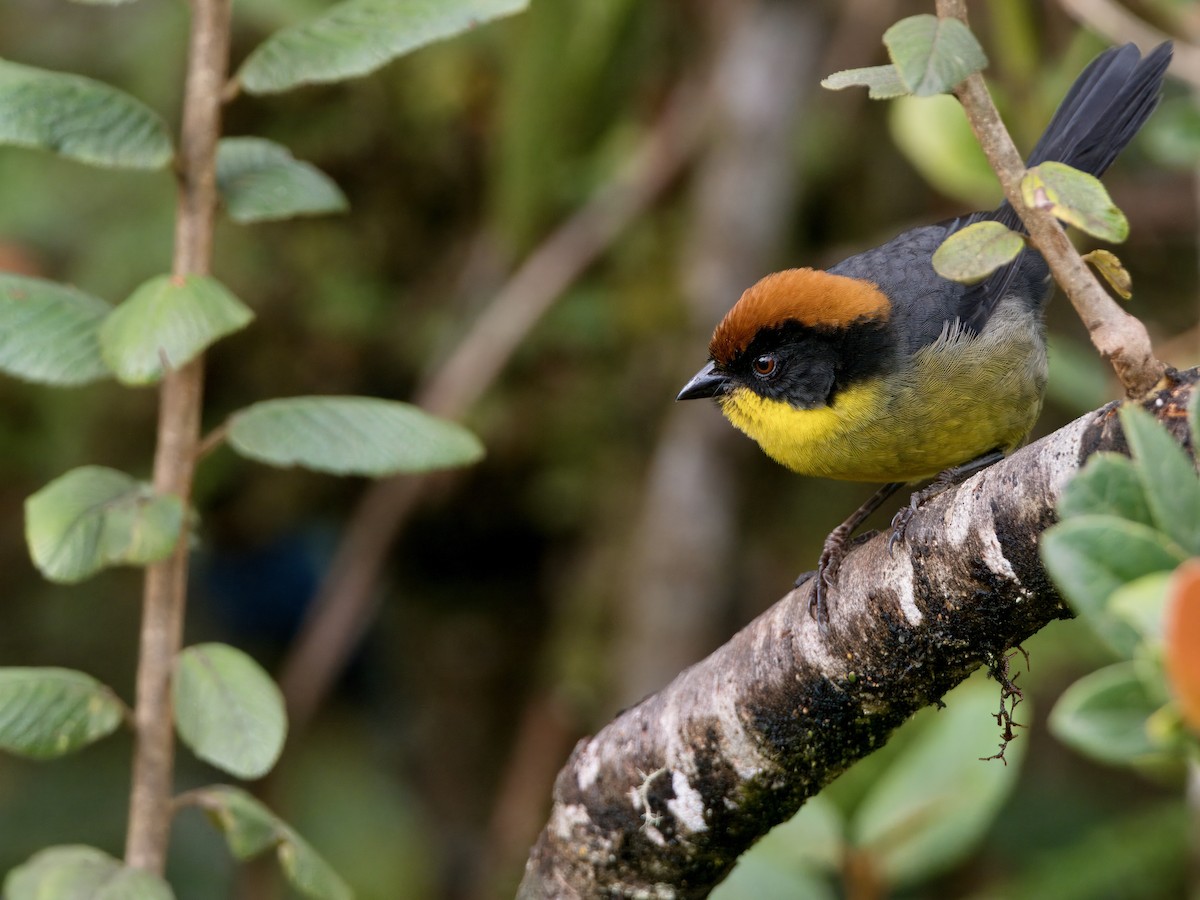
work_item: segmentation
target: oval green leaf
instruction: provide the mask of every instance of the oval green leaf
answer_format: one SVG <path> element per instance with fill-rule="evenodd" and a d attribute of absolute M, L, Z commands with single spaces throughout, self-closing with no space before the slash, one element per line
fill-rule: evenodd
<path fill-rule="evenodd" d="M 97 81 L 79 76 L 34 68 L 0 60 L 0 143 L 50 151 L 77 161 L 99 166 L 156 170 L 167 165 L 173 156 L 173 148 L 164 122 L 155 112 L 128 94 Z"/>
<path fill-rule="evenodd" d="M 1193 463 L 1169 431 L 1140 406 L 1125 403 L 1118 412 L 1123 430 L 1132 451 L 1150 510 L 1156 525 L 1191 555 L 1200 555 L 1200 481 Z"/>
<path fill-rule="evenodd" d="M 206 811 L 210 819 L 223 833 L 232 854 L 239 860 L 247 860 L 273 847 L 286 877 L 293 887 L 315 900 L 350 900 L 353 895 L 347 885 L 304 839 L 259 801 L 244 790 L 226 785 L 215 785 L 186 793 L 183 798 Z"/>
<path fill-rule="evenodd" d="M 1085 755 L 1102 762 L 1113 764 L 1144 764 L 1156 762 L 1164 751 L 1153 742 L 1146 724 L 1157 707 L 1137 675 L 1135 663 L 1125 662 L 1111 665 L 1083 677 L 1065 690 L 1051 712 L 1048 722 L 1051 731 L 1064 743 Z"/>
<path fill-rule="evenodd" d="M 884 65 L 837 71 L 820 81 L 822 87 L 831 90 L 840 90 L 850 87 L 862 86 L 868 88 L 869 99 L 890 99 L 909 94 L 908 89 L 901 80 L 895 66 L 891 65 Z"/>
<path fill-rule="evenodd" d="M 365 397 L 298 397 L 261 402 L 238 412 L 229 420 L 228 438 L 232 447 L 243 456 L 268 464 L 285 467 L 296 465 L 333 474 L 357 474 L 377 477 L 401 473 L 418 473 L 466 465 L 480 460 L 484 451 L 479 440 L 462 426 L 431 415 L 410 404 Z"/>
<path fill-rule="evenodd" d="M 98 329 L 111 308 L 105 301 L 64 285 L 37 278 L 0 273 L 0 371 L 31 382 L 62 386 L 79 385 L 105 378 L 110 374 L 100 355 Z"/>
<path fill-rule="evenodd" d="M 353 894 L 345 883 L 321 856 L 299 835 L 287 827 L 284 839 L 278 847 L 278 858 L 286 878 L 296 888 L 308 897 L 318 900 L 352 900 Z"/>
<path fill-rule="evenodd" d="M 303 215 L 313 215 L 345 211 L 349 207 L 346 198 L 331 178 L 309 163 L 295 159 L 287 148 L 268 140 L 250 137 L 225 138 L 218 143 L 217 172 L 218 187 L 227 211 L 233 220 L 240 223 L 281 220 Z"/>
<path fill-rule="evenodd" d="M 1022 236 L 999 222 L 989 220 L 971 224 L 950 235 L 933 254 L 932 263 L 934 270 L 944 278 L 963 283 L 978 282 L 1015 258 L 1024 246 L 1025 242 Z"/>
<path fill-rule="evenodd" d="M 127 299 L 111 312 L 100 328 L 99 335 L 102 357 L 120 382 L 130 385 L 144 385 L 157 382 L 163 377 L 164 365 L 176 369 L 186 364 L 217 340 L 246 326 L 253 318 L 252 312 L 216 280 L 205 276 L 191 275 L 186 277 L 158 276 L 142 284 Z"/>
<path fill-rule="evenodd" d="M 1013 765 L 983 764 L 979 759 L 993 753 L 999 737 L 995 716 L 999 687 L 989 680 L 978 676 L 946 695 L 946 708 L 925 720 L 925 727 L 875 783 L 855 811 L 850 829 L 854 846 L 868 852 L 889 884 L 898 888 L 927 880 L 960 860 L 982 836 L 1015 784 L 1027 741 L 1018 739 L 1008 745 L 1004 756 Z"/>
<path fill-rule="evenodd" d="M 893 139 L 909 163 L 936 189 L 976 209 L 995 208 L 1001 194 L 996 177 L 974 135 L 960 103 L 950 95 L 939 95 L 925 98 L 901 97 L 888 106 L 888 124 Z"/>
<path fill-rule="evenodd" d="M 65 845 L 40 850 L 26 862 L 12 870 L 5 879 L 3 897 L 7 900 L 50 900 L 54 898 L 69 898 L 73 900 L 172 900 L 174 895 L 168 884 L 158 876 L 144 870 L 125 867 L 121 862 L 94 848 L 81 845 Z"/>
<path fill-rule="evenodd" d="M 1058 503 L 1058 514 L 1064 519 L 1093 514 L 1110 515 L 1149 526 L 1154 524 L 1140 476 L 1130 458 L 1119 453 L 1103 451 L 1092 455 L 1084 466 L 1067 484 Z"/>
<path fill-rule="evenodd" d="M 182 799 L 204 810 L 214 825 L 223 833 L 230 851 L 237 860 L 246 861 L 277 845 L 283 837 L 283 823 L 263 804 L 245 790 L 227 785 L 216 785 L 187 792 Z"/>
<path fill-rule="evenodd" d="M 1162 533 L 1145 525 L 1108 515 L 1082 515 L 1058 524 L 1044 533 L 1040 545 L 1040 551 L 1047 570 L 1072 606 L 1119 656 L 1129 657 L 1141 639 L 1136 631 L 1108 609 L 1109 599 L 1115 591 L 1135 579 L 1158 572 L 1173 570 L 1187 556 Z"/>
<path fill-rule="evenodd" d="M 282 751 L 287 729 L 286 713 L 281 692 L 270 677 L 250 656 L 233 647 L 216 642 L 187 647 L 180 653 L 172 685 L 177 727 L 181 739 L 199 758 L 225 771 L 245 779 L 259 778 L 271 770 Z"/>
<path fill-rule="evenodd" d="M 901 80 L 910 92 L 918 96 L 928 96 L 952 91 L 963 80 L 987 66 L 987 59 L 979 43 L 968 27 L 958 19 L 922 14 L 903 19 L 893 25 L 885 32 L 883 39 Z"/>
<path fill-rule="evenodd" d="M 1027 206 L 1048 211 L 1061 221 L 1100 239 L 1115 243 L 1123 242 L 1128 237 L 1129 225 L 1124 213 L 1114 205 L 1105 188 L 1098 178 L 1060 162 L 1048 161 L 1029 169 L 1021 181 L 1022 198 Z"/>
<path fill-rule="evenodd" d="M 1168 586 L 1173 573 L 1157 572 L 1133 580 L 1114 591 L 1109 600 L 1109 608 L 1113 615 L 1127 623 L 1137 631 L 1144 641 L 1156 644 L 1162 642 L 1164 627 L 1164 611 L 1167 600 Z"/>
<path fill-rule="evenodd" d="M 97 466 L 86 466 L 69 471 L 26 499 L 26 540 L 34 563 L 48 580 L 72 584 L 85 579 L 104 568 L 117 565 L 144 565 L 167 557 L 175 547 L 183 526 L 184 505 L 177 497 L 156 495 L 151 485 L 116 470 Z"/>
<path fill-rule="evenodd" d="M 61 668 L 10 668 L 0 668 L 0 748 L 18 755 L 39 759 L 55 758 L 78 750 L 110 734 L 120 725 L 126 710 L 124 704 L 109 688 L 85 673 Z"/>
<path fill-rule="evenodd" d="M 433 42 L 450 37 L 489 20 L 518 12 L 526 7 L 528 0 L 344 0 L 310 22 L 278 31 L 250 54 L 236 76 L 245 90 L 253 94 L 279 93 L 303 84 L 334 82 L 368 74 L 406 53 Z"/>

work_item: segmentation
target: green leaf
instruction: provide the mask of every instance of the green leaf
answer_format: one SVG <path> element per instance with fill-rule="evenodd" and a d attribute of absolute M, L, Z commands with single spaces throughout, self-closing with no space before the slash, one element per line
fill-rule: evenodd
<path fill-rule="evenodd" d="M 173 148 L 164 122 L 156 113 L 134 98 L 103 83 L 79 76 L 44 70 L 0 60 L 0 143 L 51 151 L 68 158 L 98 166 L 144 169 L 157 169 L 166 166 L 173 156 Z"/>
<path fill-rule="evenodd" d="M 1141 479 L 1132 460 L 1121 453 L 1102 451 L 1092 455 L 1082 469 L 1068 482 L 1058 503 L 1058 514 L 1064 519 L 1093 514 L 1110 515 L 1149 526 L 1154 524 Z"/>
<path fill-rule="evenodd" d="M 228 439 L 235 450 L 246 457 L 277 466 L 298 465 L 324 472 L 381 476 L 399 473 L 416 473 L 472 464 L 483 456 L 483 447 L 472 433 L 452 422 L 434 417 L 414 406 L 398 402 L 362 397 L 298 397 L 261 402 L 236 413 L 229 421 Z"/>
<path fill-rule="evenodd" d="M 223 785 L 217 785 L 189 792 L 183 798 L 205 810 L 211 819 L 224 834 L 231 852 L 238 860 L 246 860 L 274 847 L 285 875 L 290 883 L 307 896 L 321 900 L 349 900 L 353 895 L 349 888 L 324 860 L 296 832 L 256 799 L 241 789 Z"/>
<path fill-rule="evenodd" d="M 1145 410 L 1136 405 L 1126 404 L 1118 411 L 1125 436 L 1130 446 L 1146 495 L 1146 499 L 1157 526 L 1190 554 L 1200 556 L 1200 479 L 1191 460 L 1174 437 Z"/>
<path fill-rule="evenodd" d="M 712 900 L 741 900 L 751 896 L 757 900 L 832 900 L 836 896 L 826 875 L 837 872 L 846 853 L 843 819 L 836 805 L 821 793 L 809 799 L 795 816 L 774 828 L 750 849 L 739 857 L 733 871 L 711 893 Z"/>
<path fill-rule="evenodd" d="M 1121 299 L 1128 300 L 1132 297 L 1132 277 L 1116 255 L 1105 249 L 1099 248 L 1084 254 L 1082 258 L 1093 266 Z"/>
<path fill-rule="evenodd" d="M 179 655 L 172 685 L 177 729 L 182 740 L 199 758 L 241 778 L 251 779 L 263 776 L 273 767 L 282 750 L 287 730 L 286 714 L 281 693 L 271 678 L 251 657 L 234 647 L 217 643 L 207 643 L 186 648 Z"/>
<path fill-rule="evenodd" d="M 39 759 L 55 758 L 78 750 L 110 734 L 120 725 L 126 710 L 125 706 L 109 688 L 85 673 L 61 668 L 30 668 L 0 667 L 0 748 L 18 755 Z"/>
<path fill-rule="evenodd" d="M 277 846 L 283 835 L 283 823 L 263 804 L 244 790 L 229 786 L 217 785 L 186 793 L 183 798 L 205 810 L 211 820 L 223 833 L 230 851 L 237 860 L 246 861 L 269 849 Z"/>
<path fill-rule="evenodd" d="M 932 187 L 974 209 L 994 209 L 1000 198 L 1000 189 L 996 177 L 976 139 L 960 103 L 953 96 L 940 95 L 922 98 L 901 96 L 888 106 L 888 123 L 892 138 L 907 160 Z"/>
<path fill-rule="evenodd" d="M 254 318 L 252 312 L 217 281 L 206 276 L 192 275 L 181 278 L 163 275 L 153 278 L 141 285 L 109 315 L 101 327 L 99 336 L 103 359 L 122 383 L 133 385 L 150 384 L 162 379 L 164 364 L 177 370 L 220 338 L 244 327 Z"/>
<path fill-rule="evenodd" d="M 840 90 L 850 87 L 862 86 L 868 88 L 869 99 L 891 99 L 905 95 L 910 92 L 901 80 L 895 66 L 891 65 L 884 65 L 837 71 L 820 81 L 822 87 L 831 90 Z"/>
<path fill-rule="evenodd" d="M 1173 576 L 1168 572 L 1158 572 L 1135 579 L 1115 590 L 1109 599 L 1108 606 L 1111 613 L 1134 628 L 1144 640 L 1157 643 L 1162 641 L 1164 632 L 1163 626 L 1168 584 Z"/>
<path fill-rule="evenodd" d="M 293 217 L 345 211 L 348 207 L 347 200 L 333 180 L 311 164 L 295 159 L 286 147 L 264 139 L 248 137 L 225 138 L 218 143 L 217 176 L 219 190 L 230 217 L 240 223 L 280 220 Z"/>
<path fill-rule="evenodd" d="M 303 84 L 334 82 L 368 74 L 407 52 L 474 27 L 486 21 L 518 12 L 526 7 L 528 0 L 345 0 L 310 22 L 278 31 L 250 54 L 236 76 L 250 94 L 278 93 Z"/>
<path fill-rule="evenodd" d="M 1062 222 L 1072 225 L 1097 238 L 1116 243 L 1124 241 L 1128 237 L 1129 225 L 1124 213 L 1114 205 L 1105 188 L 1098 178 L 1060 162 L 1046 161 L 1028 170 L 1021 182 L 1022 197 L 1027 206 L 1048 211 Z"/>
<path fill-rule="evenodd" d="M 305 840 L 289 828 L 285 832 L 285 840 L 279 844 L 278 857 L 283 871 L 289 882 L 308 897 L 336 900 L 352 897 L 352 892 L 332 868 Z"/>
<path fill-rule="evenodd" d="M 1064 691 L 1049 716 L 1049 727 L 1059 740 L 1085 755 L 1102 762 L 1118 764 L 1144 764 L 1157 762 L 1164 752 L 1153 742 L 1147 729 L 1147 721 L 1158 708 L 1138 677 L 1134 663 L 1122 662 L 1104 668 L 1083 677 Z"/>
<path fill-rule="evenodd" d="M 1154 573 L 1173 570 L 1187 556 L 1161 533 L 1145 525 L 1108 515 L 1081 515 L 1058 524 L 1044 532 L 1040 545 L 1040 551 L 1047 570 L 1073 607 L 1118 655 L 1128 657 L 1140 641 L 1137 633 L 1125 622 L 1113 616 L 1107 605 L 1114 591 L 1137 578 Z"/>
<path fill-rule="evenodd" d="M 0 371 L 29 381 L 53 385 L 78 385 L 108 377 L 109 373 L 101 358 L 97 334 L 100 323 L 112 308 L 102 300 L 67 286 L 41 279 L 0 272 Z"/>
<path fill-rule="evenodd" d="M 933 254 L 932 263 L 934 270 L 944 278 L 963 283 L 973 283 L 985 278 L 997 269 L 1014 259 L 1024 247 L 1025 241 L 1021 235 L 998 222 L 989 220 L 971 224 L 951 234 Z"/>
<path fill-rule="evenodd" d="M 127 868 L 119 861 L 96 849 L 80 845 L 63 845 L 39 851 L 26 862 L 12 870 L 5 879 L 3 897 L 7 900 L 171 900 L 174 896 L 168 884 L 158 876 L 141 869 Z"/>
<path fill-rule="evenodd" d="M 851 826 L 852 845 L 868 853 L 888 884 L 898 888 L 924 881 L 960 860 L 981 838 L 1015 784 L 1027 741 L 1017 739 L 1006 748 L 1007 765 L 982 763 L 979 758 L 993 753 L 1000 736 L 995 717 L 999 686 L 979 676 L 964 684 L 946 697 L 947 708 L 928 718 L 924 729 L 878 779 L 855 812 Z"/>
<path fill-rule="evenodd" d="M 987 58 L 975 37 L 964 23 L 954 18 L 941 19 L 934 15 L 922 14 L 903 19 L 890 27 L 885 33 L 883 39 L 901 80 L 910 92 L 918 96 L 928 96 L 952 91 L 958 84 L 987 65 Z"/>
<path fill-rule="evenodd" d="M 178 497 L 156 495 L 152 486 L 113 469 L 97 466 L 76 467 L 45 486 L 26 500 L 26 538 L 33 561 L 47 579 L 65 584 L 84 580 L 104 568 L 122 564 L 143 565 L 163 559 L 173 551 L 183 527 L 184 505 Z"/>

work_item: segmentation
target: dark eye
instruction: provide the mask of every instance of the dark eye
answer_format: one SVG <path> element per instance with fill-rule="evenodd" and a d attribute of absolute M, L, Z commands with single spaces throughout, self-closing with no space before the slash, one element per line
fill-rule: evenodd
<path fill-rule="evenodd" d="M 753 370 L 758 377 L 763 378 L 769 378 L 777 371 L 777 360 L 775 356 L 771 354 L 764 354 L 754 359 L 752 363 Z"/>

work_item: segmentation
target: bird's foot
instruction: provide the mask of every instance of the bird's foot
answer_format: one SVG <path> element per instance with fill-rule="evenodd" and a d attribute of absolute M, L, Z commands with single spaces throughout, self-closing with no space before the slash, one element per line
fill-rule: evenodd
<path fill-rule="evenodd" d="M 891 532 L 889 536 L 887 547 L 889 556 L 893 555 L 894 547 L 903 540 L 907 527 L 919 504 L 919 494 L 913 494 L 909 505 L 900 508 L 891 521 Z"/>
<path fill-rule="evenodd" d="M 807 573 L 797 580 L 798 585 L 814 577 L 816 581 L 809 602 L 809 615 L 815 619 L 822 634 L 827 633 L 829 618 L 828 593 L 837 581 L 837 575 L 848 548 L 849 530 L 839 526 L 827 537 L 818 561 L 818 565 L 815 573 Z"/>

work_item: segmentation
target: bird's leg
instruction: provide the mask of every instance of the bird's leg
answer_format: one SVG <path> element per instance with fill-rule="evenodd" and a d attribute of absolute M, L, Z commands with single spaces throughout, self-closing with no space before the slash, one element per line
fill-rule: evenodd
<path fill-rule="evenodd" d="M 903 540 L 906 529 L 915 511 L 923 504 L 952 486 L 957 485 L 972 475 L 1004 458 L 1004 453 L 998 450 L 994 450 L 959 465 L 948 468 L 942 472 L 925 488 L 912 494 L 909 503 L 898 511 L 891 522 L 892 532 L 888 541 L 889 555 L 893 550 L 895 545 Z"/>
<path fill-rule="evenodd" d="M 836 581 L 838 570 L 847 550 L 849 538 L 862 523 L 905 483 L 895 482 L 884 485 L 826 538 L 818 563 L 815 587 L 809 603 L 809 614 L 817 619 L 820 628 L 824 633 L 828 622 L 827 591 Z M 805 575 L 797 579 L 797 587 L 809 578 Z"/>

